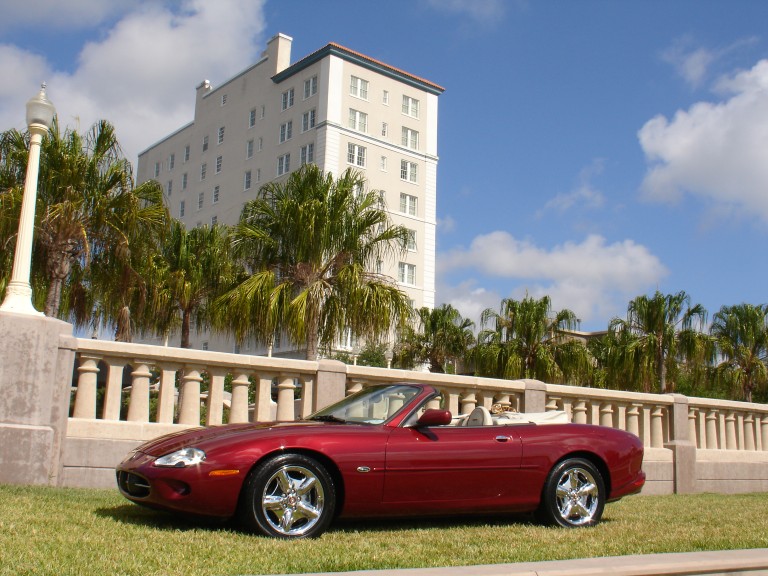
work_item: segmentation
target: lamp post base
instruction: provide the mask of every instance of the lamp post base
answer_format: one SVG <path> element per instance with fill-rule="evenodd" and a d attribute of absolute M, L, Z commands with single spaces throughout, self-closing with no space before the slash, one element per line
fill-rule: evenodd
<path fill-rule="evenodd" d="M 32 304 L 31 299 L 32 292 L 29 284 L 24 282 L 17 282 L 12 280 L 7 286 L 5 299 L 0 307 L 0 311 L 38 316 L 44 316 L 43 312 L 38 311 Z"/>

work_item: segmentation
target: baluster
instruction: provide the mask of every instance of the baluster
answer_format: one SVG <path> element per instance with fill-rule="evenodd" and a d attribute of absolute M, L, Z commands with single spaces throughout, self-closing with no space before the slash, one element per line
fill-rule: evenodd
<path fill-rule="evenodd" d="M 100 358 L 95 356 L 80 355 L 80 364 L 78 367 L 78 384 L 75 399 L 75 403 L 73 415 L 74 418 L 87 418 L 92 419 L 96 417 L 97 383 L 97 379 L 99 370 L 98 365 Z"/>
<path fill-rule="evenodd" d="M 157 422 L 162 423 L 173 423 L 176 400 L 176 379 L 177 373 L 181 366 L 177 364 L 164 364 L 161 369 L 160 383 L 158 405 Z"/>
<path fill-rule="evenodd" d="M 729 411 L 725 417 L 726 433 L 726 450 L 738 450 L 738 445 L 736 435 L 736 416 L 733 411 Z"/>
<path fill-rule="evenodd" d="M 545 411 L 547 412 L 560 410 L 562 399 L 554 396 L 547 397 L 547 402 L 545 406 Z"/>
<path fill-rule="evenodd" d="M 281 379 L 278 385 L 277 416 L 277 421 L 292 421 L 295 419 L 294 396 L 294 391 L 296 387 L 294 383 L 294 376 L 287 374 L 281 374 Z"/>
<path fill-rule="evenodd" d="M 748 413 L 744 418 L 743 428 L 744 432 L 744 449 L 748 451 L 755 451 L 756 448 L 755 443 L 755 419 L 753 413 Z"/>
<path fill-rule="evenodd" d="M 313 403 L 314 391 L 314 381 L 311 377 L 300 378 L 302 384 L 300 410 L 300 417 L 304 418 L 313 413 L 316 409 Z"/>
<path fill-rule="evenodd" d="M 573 423 L 583 424 L 587 423 L 587 413 L 588 409 L 586 401 L 582 399 L 577 399 L 573 406 Z"/>
<path fill-rule="evenodd" d="M 272 414 L 272 398 L 271 394 L 272 384 L 276 377 L 276 374 L 263 372 L 259 374 L 255 399 L 254 413 L 253 420 L 259 422 L 267 422 L 275 420 Z M 238 379 L 243 379 L 248 380 L 247 374 L 242 373 L 238 375 Z"/>
<path fill-rule="evenodd" d="M 179 423 L 183 424 L 200 425 L 200 385 L 203 379 L 201 375 L 201 367 L 195 366 L 186 366 L 182 380 L 180 392 L 180 410 Z"/>
<path fill-rule="evenodd" d="M 761 417 L 761 433 L 762 451 L 768 451 L 768 414 L 763 414 Z"/>
<path fill-rule="evenodd" d="M 215 425 L 221 425 L 223 422 L 223 417 L 224 401 L 223 397 L 225 380 L 227 371 L 222 368 L 211 368 L 209 371 L 210 380 L 207 404 L 206 425 L 210 426 Z M 234 402 L 234 392 L 230 404 L 230 423 L 232 415 L 232 405 Z M 247 405 L 246 407 L 246 418 L 247 416 Z"/>
<path fill-rule="evenodd" d="M 469 414 L 475 408 L 477 404 L 477 400 L 475 392 L 472 390 L 465 390 L 460 400 L 461 406 L 461 414 Z"/>
<path fill-rule="evenodd" d="M 658 448 L 663 447 L 664 440 L 663 435 L 663 421 L 664 409 L 660 406 L 654 406 L 651 413 L 651 447 Z"/>
<path fill-rule="evenodd" d="M 350 379 L 347 384 L 346 395 L 349 396 L 363 390 L 363 380 L 357 379 Z"/>
<path fill-rule="evenodd" d="M 718 449 L 717 423 L 718 415 L 718 410 L 708 410 L 706 416 L 706 449 Z"/>
<path fill-rule="evenodd" d="M 643 405 L 636 403 L 632 403 L 628 409 L 626 414 L 627 418 L 627 431 L 639 437 L 640 437 L 640 429 L 639 424 L 640 410 Z"/>
<path fill-rule="evenodd" d="M 688 413 L 688 429 L 689 439 L 697 448 L 701 448 L 701 445 L 696 424 L 697 418 L 698 409 L 694 407 L 689 406 Z"/>
<path fill-rule="evenodd" d="M 458 392 L 454 390 L 452 390 L 447 393 L 448 397 L 447 407 L 451 414 L 455 416 L 460 415 L 460 401 L 459 403 L 460 396 Z"/>
<path fill-rule="evenodd" d="M 149 369 L 150 361 L 144 360 L 135 360 L 132 375 L 132 385 L 127 420 L 135 422 L 149 422 L 149 386 L 151 374 Z"/>
<path fill-rule="evenodd" d="M 600 407 L 600 425 L 606 427 L 613 427 L 613 415 L 614 411 L 612 403 L 603 403 Z"/>
<path fill-rule="evenodd" d="M 241 423 L 248 422 L 249 417 L 248 408 L 249 410 L 248 396 L 250 384 L 248 376 L 243 373 L 239 373 L 231 382 L 232 389 L 231 398 L 229 423 Z"/>
<path fill-rule="evenodd" d="M 113 358 L 105 358 L 104 360 L 108 366 L 108 371 L 104 401 L 103 412 L 103 418 L 106 420 L 120 420 L 120 415 L 122 400 L 122 387 L 125 359 Z"/>

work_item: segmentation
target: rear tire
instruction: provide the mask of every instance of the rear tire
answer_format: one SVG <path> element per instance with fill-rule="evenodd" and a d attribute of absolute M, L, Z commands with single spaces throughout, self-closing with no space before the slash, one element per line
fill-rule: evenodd
<path fill-rule="evenodd" d="M 572 458 L 560 462 L 550 471 L 544 486 L 541 503 L 537 516 L 546 523 L 570 528 L 577 527 L 593 526 L 600 522 L 606 499 L 606 493 L 604 481 L 598 469 L 589 461 L 581 458 Z"/>
<path fill-rule="evenodd" d="M 305 538 L 318 536 L 327 529 L 333 519 L 336 502 L 336 490 L 332 479 L 322 464 L 309 457 L 296 454 L 286 454 L 273 457 L 253 470 L 244 484 L 239 512 L 240 518 L 247 528 L 268 536 L 290 539 Z"/>

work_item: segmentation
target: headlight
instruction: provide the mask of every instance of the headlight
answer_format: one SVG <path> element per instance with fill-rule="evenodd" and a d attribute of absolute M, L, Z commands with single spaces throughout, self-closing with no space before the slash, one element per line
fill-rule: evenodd
<path fill-rule="evenodd" d="M 156 459 L 153 465 L 161 467 L 176 467 L 178 468 L 197 465 L 204 461 L 206 457 L 205 453 L 199 449 L 190 447 L 181 449 Z"/>

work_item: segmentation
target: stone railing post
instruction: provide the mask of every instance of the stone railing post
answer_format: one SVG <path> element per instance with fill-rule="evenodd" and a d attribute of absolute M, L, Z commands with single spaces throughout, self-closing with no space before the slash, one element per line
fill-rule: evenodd
<path fill-rule="evenodd" d="M 525 387 L 523 408 L 524 412 L 544 412 L 546 408 L 546 384 L 535 380 L 525 380 Z"/>
<path fill-rule="evenodd" d="M 268 422 L 274 420 L 271 412 L 272 398 L 272 384 L 277 375 L 269 372 L 259 372 L 255 397 L 255 404 L 253 417 L 253 421 L 258 422 Z M 236 378 L 248 380 L 247 374 L 241 374 Z"/>
<path fill-rule="evenodd" d="M 708 410 L 706 414 L 706 443 L 703 443 L 707 449 L 718 449 L 718 438 L 717 429 L 718 411 L 716 410 Z"/>
<path fill-rule="evenodd" d="M 761 419 L 760 431 L 761 437 L 762 451 L 768 451 L 768 414 L 764 414 Z"/>
<path fill-rule="evenodd" d="M 313 404 L 312 411 L 316 411 L 338 401 L 342 400 L 345 396 L 346 388 L 346 365 L 340 361 L 324 359 L 318 362 L 317 376 L 313 388 Z"/>
<path fill-rule="evenodd" d="M 752 413 L 748 413 L 744 418 L 743 426 L 744 428 L 744 450 L 749 451 L 756 451 L 755 436 L 755 418 Z"/>
<path fill-rule="evenodd" d="M 642 404 L 634 403 L 627 408 L 626 415 L 627 431 L 639 437 L 640 437 L 640 428 L 639 423 Z"/>
<path fill-rule="evenodd" d="M 477 405 L 477 398 L 476 394 L 474 390 L 464 390 L 460 398 L 461 414 L 468 414 L 472 412 Z"/>
<path fill-rule="evenodd" d="M 600 425 L 606 427 L 613 427 L 613 418 L 614 408 L 612 403 L 608 402 L 604 403 L 600 406 Z"/>
<path fill-rule="evenodd" d="M 697 483 L 696 464 L 697 460 L 695 438 L 690 436 L 690 412 L 687 397 L 677 394 L 670 394 L 675 402 L 669 407 L 670 413 L 669 425 L 670 431 L 670 439 L 663 447 L 672 450 L 673 458 L 674 480 L 674 493 L 685 494 L 695 492 Z M 657 408 L 653 410 L 654 414 L 662 408 Z"/>
<path fill-rule="evenodd" d="M 738 445 L 736 427 L 736 422 L 737 418 L 735 413 L 733 411 L 729 411 L 725 416 L 726 436 L 726 450 L 738 450 Z"/>
<path fill-rule="evenodd" d="M 87 418 L 92 419 L 96 417 L 97 383 L 98 374 L 99 370 L 98 365 L 100 358 L 95 356 L 80 355 L 80 364 L 77 369 L 78 373 L 78 379 L 73 418 Z"/>
<path fill-rule="evenodd" d="M 114 358 L 104 358 L 103 360 L 108 366 L 108 371 L 105 394 L 104 398 L 103 419 L 108 420 L 120 420 L 121 414 L 123 388 L 122 388 L 125 363 L 124 359 Z"/>
<path fill-rule="evenodd" d="M 151 373 L 149 369 L 150 361 L 144 360 L 136 360 L 132 374 L 132 385 L 127 420 L 135 422 L 149 422 L 149 389 Z"/>
<path fill-rule="evenodd" d="M 587 412 L 588 410 L 586 401 L 583 399 L 577 399 L 573 404 L 573 423 L 583 424 L 587 424 Z"/>

